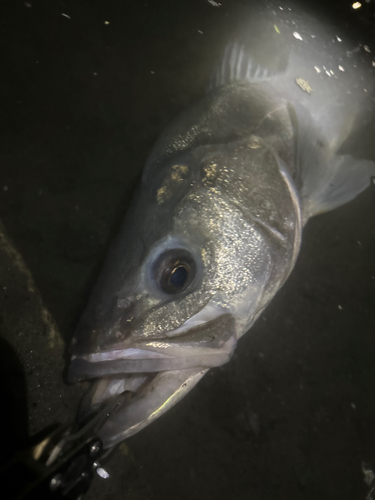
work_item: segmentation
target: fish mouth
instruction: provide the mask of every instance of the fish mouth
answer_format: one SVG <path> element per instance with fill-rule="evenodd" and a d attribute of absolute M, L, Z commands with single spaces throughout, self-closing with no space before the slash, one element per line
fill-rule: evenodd
<path fill-rule="evenodd" d="M 185 396 L 211 367 L 219 366 L 229 361 L 236 345 L 235 320 L 231 314 L 224 313 L 213 320 L 194 326 L 189 330 L 182 331 L 180 336 L 148 341 L 139 341 L 130 347 L 99 352 L 73 357 L 69 370 L 69 380 L 95 379 L 81 401 L 78 419 L 83 421 L 104 402 L 126 391 L 130 393 L 129 400 L 125 403 L 109 417 L 99 434 L 105 448 L 109 448 L 113 446 L 142 429 L 165 412 Z"/>

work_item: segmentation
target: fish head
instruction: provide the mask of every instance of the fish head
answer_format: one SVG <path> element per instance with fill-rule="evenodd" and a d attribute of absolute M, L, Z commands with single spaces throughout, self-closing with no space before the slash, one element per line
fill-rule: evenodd
<path fill-rule="evenodd" d="M 205 336 L 205 331 L 215 329 L 225 315 L 231 315 L 237 323 L 242 323 L 255 312 L 269 274 L 271 260 L 268 240 L 253 220 L 248 219 L 232 200 L 228 200 L 221 186 L 230 181 L 230 175 L 219 179 L 226 170 L 227 155 L 209 148 L 199 148 L 192 154 L 185 155 L 177 161 L 168 162 L 165 168 L 159 168 L 150 186 L 145 179 L 109 256 L 76 333 L 72 348 L 74 360 L 80 358 L 92 363 L 96 373 L 102 362 L 115 362 L 121 372 L 157 371 L 149 365 L 172 369 L 177 361 L 163 359 L 161 355 L 179 347 L 193 335 L 198 350 Z M 142 349 L 147 361 L 143 362 L 140 353 Z M 159 352 L 155 359 L 150 354 L 154 352 Z M 229 335 L 236 339 L 238 331 Z M 192 366 L 187 360 L 183 367 Z"/>
<path fill-rule="evenodd" d="M 254 216 L 245 212 L 238 204 L 238 191 L 235 199 L 231 196 L 232 190 L 253 191 L 254 200 L 260 197 L 259 189 L 245 172 L 249 165 L 249 148 L 221 146 L 202 146 L 169 159 L 162 165 L 147 165 L 139 191 L 114 244 L 72 342 L 72 361 L 70 367 L 70 380 L 97 378 L 83 404 L 85 411 L 120 391 L 129 390 L 137 394 L 130 403 L 106 424 L 105 445 L 109 446 L 138 431 L 180 399 L 190 390 L 209 368 L 221 365 L 230 359 L 238 339 L 257 317 L 267 301 L 267 290 L 274 266 L 272 238 Z M 265 148 L 255 148 L 252 153 L 252 163 L 276 162 L 274 156 Z"/>

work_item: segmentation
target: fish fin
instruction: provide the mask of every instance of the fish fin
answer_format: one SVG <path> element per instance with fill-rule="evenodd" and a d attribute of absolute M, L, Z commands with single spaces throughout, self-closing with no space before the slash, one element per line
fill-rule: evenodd
<path fill-rule="evenodd" d="M 375 175 L 375 162 L 370 159 L 360 159 L 351 154 L 343 154 L 336 148 L 332 137 L 326 134 L 321 119 L 319 129 L 315 126 L 314 122 L 306 109 L 296 105 L 295 109 L 297 117 L 296 133 L 297 137 L 297 162 L 299 171 L 295 182 L 299 188 L 303 225 L 311 217 L 334 209 L 352 200 L 370 185 L 371 177 Z"/>
<path fill-rule="evenodd" d="M 375 163 L 367 160 L 359 160 L 348 154 L 343 155 L 334 155 L 328 159 L 323 168 L 311 169 L 305 169 L 302 175 L 302 185 L 301 192 L 302 214 L 304 224 L 311 217 L 318 214 L 332 210 L 352 200 L 370 185 L 371 177 L 375 175 Z"/>
<path fill-rule="evenodd" d="M 251 82 L 267 80 L 279 73 L 271 65 L 267 66 L 258 62 L 256 57 L 251 57 L 245 49 L 243 45 L 237 42 L 232 42 L 226 47 L 222 61 L 216 71 L 212 76 L 208 87 L 207 92 L 220 87 L 227 85 L 236 81 L 243 82 Z"/>

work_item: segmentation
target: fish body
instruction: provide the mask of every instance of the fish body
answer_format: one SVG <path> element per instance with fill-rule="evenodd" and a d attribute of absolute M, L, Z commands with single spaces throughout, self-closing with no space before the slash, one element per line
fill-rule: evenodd
<path fill-rule="evenodd" d="M 297 38 L 290 27 L 280 25 L 272 34 L 284 49 L 279 57 L 258 45 L 255 57 L 244 43 L 238 42 L 229 45 L 205 96 L 173 122 L 156 143 L 145 166 L 140 187 L 110 252 L 72 342 L 71 380 L 95 379 L 80 408 L 83 416 L 107 399 L 128 389 L 135 396 L 108 419 L 100 435 L 107 448 L 137 432 L 161 415 L 189 392 L 210 368 L 224 364 L 230 359 L 239 338 L 248 331 L 291 273 L 298 255 L 303 227 L 311 216 L 334 208 L 352 199 L 368 185 L 375 170 L 373 161 L 339 153 L 341 147 L 367 109 L 366 98 L 371 89 L 362 90 L 371 66 L 350 67 L 337 78 L 313 67 L 338 67 L 346 53 L 345 46 L 328 47 L 329 34 L 303 42 L 308 35 L 307 27 Z"/>

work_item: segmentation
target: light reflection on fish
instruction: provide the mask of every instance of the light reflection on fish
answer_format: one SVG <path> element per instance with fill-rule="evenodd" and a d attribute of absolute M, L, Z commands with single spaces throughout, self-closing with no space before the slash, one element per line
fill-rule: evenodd
<path fill-rule="evenodd" d="M 140 188 L 108 257 L 72 343 L 71 380 L 95 379 L 82 404 L 83 414 L 113 395 L 128 390 L 135 396 L 110 417 L 100 435 L 107 448 L 142 429 L 185 396 L 211 367 L 220 366 L 229 360 L 240 337 L 248 331 L 292 271 L 300 248 L 302 228 L 310 217 L 348 202 L 368 186 L 375 169 L 372 161 L 341 153 L 340 148 L 369 110 L 373 90 L 369 83 L 374 77 L 371 63 L 353 54 L 353 48 L 334 33 L 309 20 L 299 27 L 291 24 L 274 12 L 271 16 L 262 18 L 263 41 L 258 39 L 251 44 L 239 42 L 229 45 L 205 97 L 176 120 L 158 140 L 146 164 Z"/>

